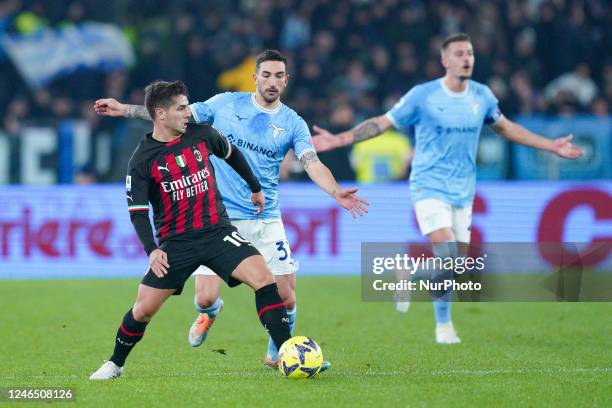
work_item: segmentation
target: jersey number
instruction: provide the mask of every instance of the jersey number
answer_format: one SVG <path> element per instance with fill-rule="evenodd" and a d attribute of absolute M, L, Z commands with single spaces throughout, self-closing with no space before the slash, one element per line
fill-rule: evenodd
<path fill-rule="evenodd" d="M 237 231 L 233 231 L 231 235 L 227 235 L 223 238 L 223 242 L 224 241 L 230 242 L 237 247 L 240 247 L 242 243 L 248 243 L 248 240 L 245 239 L 240 236 Z"/>
<path fill-rule="evenodd" d="M 287 259 L 288 257 L 288 253 L 285 247 L 284 246 L 284 241 L 277 241 L 276 243 L 278 251 L 283 253 L 284 254 L 280 257 L 279 258 L 280 261 L 283 261 Z"/>

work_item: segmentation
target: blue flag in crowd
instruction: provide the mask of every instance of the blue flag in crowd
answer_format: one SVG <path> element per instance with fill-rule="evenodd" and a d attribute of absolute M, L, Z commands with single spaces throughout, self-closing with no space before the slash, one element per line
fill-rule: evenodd
<path fill-rule="evenodd" d="M 105 72 L 125 68 L 133 64 L 134 60 L 134 54 L 130 43 L 117 25 L 89 22 L 78 25 L 57 29 L 47 29 L 32 35 L 24 35 L 8 34 L 2 37 L 2 44 L 7 54 L 30 87 L 37 88 L 44 86 L 57 77 L 68 75 L 78 70 L 87 69 L 99 70 Z"/>

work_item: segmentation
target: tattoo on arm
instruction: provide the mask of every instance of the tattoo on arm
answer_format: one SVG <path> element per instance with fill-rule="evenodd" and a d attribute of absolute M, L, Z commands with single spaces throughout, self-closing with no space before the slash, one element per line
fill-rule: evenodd
<path fill-rule="evenodd" d="M 126 112 L 126 117 L 129 118 L 134 118 L 146 120 L 152 120 L 146 107 L 142 105 L 127 105 Z"/>
<path fill-rule="evenodd" d="M 381 133 L 381 129 L 379 125 L 375 119 L 370 119 L 354 128 L 353 132 L 354 136 L 354 143 L 369 139 L 374 137 Z"/>
<path fill-rule="evenodd" d="M 306 171 L 308 168 L 312 163 L 320 161 L 315 151 L 307 151 L 301 156 L 300 161 Z"/>

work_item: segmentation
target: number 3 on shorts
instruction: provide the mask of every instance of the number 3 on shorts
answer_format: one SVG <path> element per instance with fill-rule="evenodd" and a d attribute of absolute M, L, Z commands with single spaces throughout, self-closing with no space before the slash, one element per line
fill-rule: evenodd
<path fill-rule="evenodd" d="M 283 261 L 287 259 L 288 257 L 288 253 L 285 247 L 284 248 L 285 241 L 281 240 L 276 242 L 277 248 L 278 251 L 283 253 L 283 255 L 278 258 L 280 260 L 278 261 Z"/>

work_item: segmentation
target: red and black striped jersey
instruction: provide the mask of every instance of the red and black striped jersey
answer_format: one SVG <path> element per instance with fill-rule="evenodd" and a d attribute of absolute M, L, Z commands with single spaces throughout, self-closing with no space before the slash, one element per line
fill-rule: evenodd
<path fill-rule="evenodd" d="M 153 139 L 151 133 L 147 134 L 139 144 L 129 161 L 126 184 L 129 213 L 149 211 L 149 202 L 152 206 L 157 239 L 161 242 L 181 235 L 196 236 L 216 226 L 230 224 L 228 216 L 216 183 L 214 169 L 209 157 L 211 154 L 224 159 L 231 155 L 232 145 L 211 125 L 190 125 L 182 136 L 168 143 L 164 143 Z"/>

